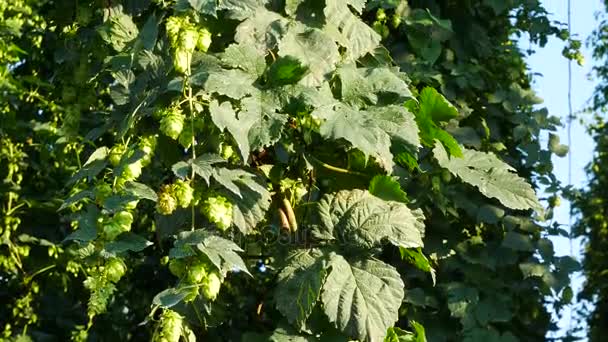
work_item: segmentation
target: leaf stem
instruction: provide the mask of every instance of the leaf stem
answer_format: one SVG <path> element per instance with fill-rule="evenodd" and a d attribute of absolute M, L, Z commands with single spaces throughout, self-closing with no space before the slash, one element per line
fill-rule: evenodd
<path fill-rule="evenodd" d="M 370 176 L 364 173 L 359 172 L 346 169 L 334 166 L 326 163 L 318 159 L 310 154 L 307 155 L 308 159 L 309 158 L 317 164 L 329 170 L 340 173 L 353 175 L 363 177 L 369 178 Z"/>

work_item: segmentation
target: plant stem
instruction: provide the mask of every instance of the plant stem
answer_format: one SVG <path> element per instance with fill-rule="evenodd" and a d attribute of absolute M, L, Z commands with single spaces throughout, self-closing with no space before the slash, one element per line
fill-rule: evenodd
<path fill-rule="evenodd" d="M 340 173 L 353 175 L 363 177 L 369 178 L 370 176 L 364 173 L 359 172 L 346 169 L 334 166 L 326 163 L 318 159 L 310 154 L 306 156 L 311 159 L 316 163 L 325 168 L 332 171 Z"/>

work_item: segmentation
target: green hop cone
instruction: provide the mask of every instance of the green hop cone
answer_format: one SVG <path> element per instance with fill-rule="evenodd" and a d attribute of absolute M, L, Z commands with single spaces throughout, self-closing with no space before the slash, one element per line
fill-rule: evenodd
<path fill-rule="evenodd" d="M 100 183 L 102 184 L 98 184 L 95 188 L 95 193 L 96 201 L 99 203 L 103 202 L 104 200 L 112 195 L 112 188 L 109 184 L 105 183 Z"/>
<path fill-rule="evenodd" d="M 129 212 L 124 210 L 119 212 L 115 213 L 112 219 L 115 222 L 125 231 L 130 231 L 132 223 L 133 223 L 133 215 Z"/>
<path fill-rule="evenodd" d="M 119 281 L 126 272 L 126 267 L 122 260 L 116 258 L 112 258 L 106 264 L 104 268 L 107 279 L 115 283 Z"/>
<path fill-rule="evenodd" d="M 136 179 L 141 175 L 143 166 L 141 160 L 138 160 L 130 164 L 125 165 L 122 171 L 121 176 L 124 180 L 125 181 L 131 181 Z"/>
<path fill-rule="evenodd" d="M 193 137 L 191 129 L 184 129 L 179 136 L 178 141 L 184 148 L 189 148 L 192 144 L 192 137 Z"/>
<path fill-rule="evenodd" d="M 127 210 L 135 210 L 139 202 L 139 200 L 135 200 L 125 203 L 125 207 L 123 207 Z"/>
<path fill-rule="evenodd" d="M 111 148 L 108 159 L 110 163 L 113 167 L 115 167 L 119 165 L 123 155 L 125 153 L 126 149 L 125 145 L 119 144 Z"/>
<path fill-rule="evenodd" d="M 169 310 L 164 310 L 162 317 L 161 315 L 160 328 L 153 338 L 153 342 L 179 342 L 182 333 L 183 327 L 183 317 L 176 312 Z"/>
<path fill-rule="evenodd" d="M 192 53 L 183 48 L 177 48 L 174 52 L 173 59 L 174 67 L 176 71 L 182 74 L 187 74 L 189 70 L 190 64 L 192 57 Z"/>
<path fill-rule="evenodd" d="M 176 199 L 173 195 L 170 186 L 164 185 L 158 194 L 158 199 L 156 208 L 159 213 L 163 215 L 169 215 L 173 213 L 176 209 L 178 204 Z"/>
<path fill-rule="evenodd" d="M 189 25 L 183 29 L 180 33 L 179 47 L 191 53 L 194 51 L 197 45 L 199 37 L 199 32 L 195 28 Z"/>
<path fill-rule="evenodd" d="M 213 271 L 208 274 L 203 283 L 201 287 L 202 292 L 203 296 L 209 300 L 215 300 L 220 290 L 222 282 L 220 277 L 217 272 Z"/>
<path fill-rule="evenodd" d="M 186 265 L 184 260 L 182 259 L 172 259 L 169 263 L 169 269 L 171 273 L 177 277 L 181 278 L 184 274 Z"/>
<path fill-rule="evenodd" d="M 220 150 L 220 154 L 222 158 L 228 161 L 232 161 L 236 156 L 234 150 L 234 149 L 231 145 L 226 143 L 222 143 L 221 146 Z"/>
<path fill-rule="evenodd" d="M 184 20 L 183 18 L 175 16 L 170 16 L 166 21 L 165 26 L 168 38 L 170 42 L 172 47 L 177 47 L 178 40 L 180 31 L 182 26 L 183 26 Z"/>
<path fill-rule="evenodd" d="M 208 49 L 212 42 L 212 35 L 210 31 L 209 31 L 205 28 L 200 28 L 198 32 L 198 39 L 196 47 L 201 51 L 206 52 L 208 51 Z"/>
<path fill-rule="evenodd" d="M 194 191 L 188 182 L 181 180 L 177 180 L 173 185 L 173 194 L 177 201 L 179 206 L 183 208 L 187 208 L 192 203 Z"/>
<path fill-rule="evenodd" d="M 183 129 L 185 117 L 184 116 L 179 109 L 176 109 L 163 116 L 160 122 L 160 129 L 162 133 L 171 138 L 175 140 L 178 138 Z"/>
<path fill-rule="evenodd" d="M 188 273 L 188 281 L 192 284 L 197 284 L 201 282 L 207 275 L 206 269 L 206 265 L 204 263 L 200 262 L 196 262 L 191 265 L 190 266 L 187 271 Z"/>
<path fill-rule="evenodd" d="M 142 151 L 144 155 L 141 159 L 142 165 L 145 166 L 149 165 L 152 159 L 156 145 L 156 137 L 152 136 L 149 136 L 141 138 L 139 145 L 140 150 Z"/>
<path fill-rule="evenodd" d="M 121 226 L 112 220 L 109 220 L 103 224 L 103 231 L 104 235 L 107 240 L 112 241 L 116 239 L 116 237 L 123 233 L 124 231 Z"/>
<path fill-rule="evenodd" d="M 224 197 L 222 196 L 208 197 L 203 203 L 202 210 L 204 215 L 208 218 L 210 222 L 214 223 L 222 230 L 226 230 L 231 226 L 232 222 L 232 204 Z"/>

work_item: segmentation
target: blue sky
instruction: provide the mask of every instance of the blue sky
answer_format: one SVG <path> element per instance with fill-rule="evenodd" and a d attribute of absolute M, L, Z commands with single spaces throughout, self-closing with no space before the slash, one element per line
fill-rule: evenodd
<path fill-rule="evenodd" d="M 538 49 L 537 53 L 528 59 L 529 65 L 532 72 L 541 74 L 535 77 L 534 88 L 540 96 L 545 100 L 544 104 L 552 115 L 561 117 L 564 124 L 568 113 L 568 104 L 567 99 L 568 61 L 560 55 L 564 44 L 560 40 L 553 39 L 542 49 Z M 591 160 L 593 153 L 593 142 L 586 132 L 584 125 L 577 119 L 572 122 L 572 139 L 571 143 L 572 163 L 572 182 L 574 186 L 581 187 L 585 185 L 587 180 L 584 170 L 585 165 Z M 589 77 L 593 62 L 590 51 L 585 45 L 583 51 L 586 61 L 585 66 L 581 67 L 572 62 L 572 100 L 574 113 L 586 107 L 588 101 L 592 94 L 595 82 Z M 572 0 L 571 15 L 572 32 L 576 38 L 585 41 L 597 24 L 595 13 L 603 9 L 602 0 Z M 567 22 L 567 0 L 544 0 L 541 1 L 553 19 L 565 23 Z M 568 180 L 568 158 L 562 158 L 554 157 L 555 171 L 558 178 L 566 185 Z M 557 255 L 570 255 L 570 245 L 568 239 L 562 238 L 553 238 Z M 562 200 L 562 204 L 556 212 L 556 221 L 567 226 L 569 221 L 569 204 Z M 569 315 L 567 309 L 559 320 L 560 334 L 568 327 Z M 580 261 L 581 241 L 573 241 L 573 253 Z M 581 286 L 584 279 L 578 274 L 573 281 L 573 288 L 576 293 Z M 566 127 L 562 127 L 559 133 L 562 143 L 568 143 Z M 590 115 L 580 115 L 583 120 L 590 121 Z M 577 321 L 572 321 L 574 327 Z"/>

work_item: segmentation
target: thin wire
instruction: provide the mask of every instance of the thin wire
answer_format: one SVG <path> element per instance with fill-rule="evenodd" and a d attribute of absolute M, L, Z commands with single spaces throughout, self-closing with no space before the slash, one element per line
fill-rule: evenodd
<path fill-rule="evenodd" d="M 568 58 L 568 92 L 567 96 L 568 106 L 567 129 L 567 141 L 569 150 L 568 157 L 568 187 L 572 187 L 572 122 L 573 118 L 572 93 L 572 60 Z M 573 256 L 572 224 L 572 215 L 571 204 L 570 202 L 568 207 L 569 211 L 568 217 L 569 237 L 569 253 L 572 258 Z M 567 0 L 567 26 L 570 39 L 572 37 L 571 20 L 571 0 Z M 569 310 L 568 332 L 572 332 L 573 311 L 573 307 L 570 305 Z"/>

